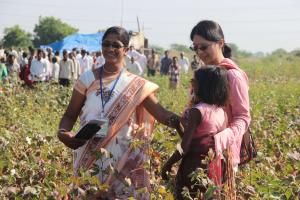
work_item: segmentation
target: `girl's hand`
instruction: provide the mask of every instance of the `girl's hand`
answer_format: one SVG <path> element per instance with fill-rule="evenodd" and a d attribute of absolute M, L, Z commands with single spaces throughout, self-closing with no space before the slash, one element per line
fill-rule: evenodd
<path fill-rule="evenodd" d="M 62 142 L 68 147 L 75 150 L 76 149 L 85 144 L 87 140 L 79 139 L 75 138 L 73 133 L 69 131 L 60 130 L 59 132 L 58 130 L 58 137 L 61 142 Z"/>

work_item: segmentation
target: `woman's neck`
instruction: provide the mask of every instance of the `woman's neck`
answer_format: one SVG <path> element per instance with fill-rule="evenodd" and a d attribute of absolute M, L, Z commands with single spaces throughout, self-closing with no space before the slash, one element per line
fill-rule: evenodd
<path fill-rule="evenodd" d="M 111 76 L 117 74 L 122 70 L 123 66 L 124 65 L 120 63 L 118 64 L 113 64 L 105 63 L 103 67 L 104 67 L 104 71 L 103 69 L 104 73 L 108 76 Z"/>

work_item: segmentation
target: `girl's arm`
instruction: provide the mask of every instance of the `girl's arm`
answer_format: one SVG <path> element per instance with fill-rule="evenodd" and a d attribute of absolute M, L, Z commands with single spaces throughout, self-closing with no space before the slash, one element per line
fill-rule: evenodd
<path fill-rule="evenodd" d="M 201 113 L 198 109 L 194 108 L 192 108 L 189 110 L 187 122 L 187 127 L 185 127 L 184 133 L 182 138 L 181 147 L 183 151 L 183 154 L 187 153 L 189 150 L 190 145 L 192 140 L 192 137 L 197 128 L 201 122 L 202 118 Z"/>
<path fill-rule="evenodd" d="M 176 150 L 164 165 L 161 170 L 161 175 L 163 180 L 168 180 L 168 177 L 167 172 L 170 172 L 173 165 L 174 164 L 179 161 L 182 157 L 182 156 L 178 150 Z"/>
<path fill-rule="evenodd" d="M 197 128 L 201 122 L 201 114 L 199 110 L 195 108 L 191 108 L 189 111 L 188 117 L 187 122 L 188 120 L 187 126 L 185 129 L 182 139 L 181 145 L 181 149 L 180 150 L 176 150 L 163 167 L 161 171 L 162 178 L 165 180 L 167 180 L 168 179 L 167 172 L 170 172 L 173 165 L 174 164 L 180 160 L 184 154 L 185 154 L 189 151 L 189 147 L 191 143 L 192 139 L 192 137 Z M 179 152 L 182 151 L 184 152 Z"/>

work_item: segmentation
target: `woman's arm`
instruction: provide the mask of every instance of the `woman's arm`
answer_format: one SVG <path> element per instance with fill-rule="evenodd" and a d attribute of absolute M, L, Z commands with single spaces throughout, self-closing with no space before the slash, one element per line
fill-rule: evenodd
<path fill-rule="evenodd" d="M 159 122 L 167 126 L 172 127 L 170 128 L 180 129 L 180 117 L 174 113 L 169 111 L 162 107 L 162 106 L 158 101 L 154 94 L 150 94 L 143 102 L 143 104 L 147 111 Z"/>
<path fill-rule="evenodd" d="M 58 137 L 60 141 L 70 148 L 75 149 L 83 145 L 86 141 L 84 140 L 74 138 L 74 134 L 71 131 L 78 117 L 82 107 L 85 101 L 85 96 L 77 91 L 78 90 L 73 90 L 73 93 L 69 104 L 66 111 L 63 116 L 60 122 L 59 126 Z"/>

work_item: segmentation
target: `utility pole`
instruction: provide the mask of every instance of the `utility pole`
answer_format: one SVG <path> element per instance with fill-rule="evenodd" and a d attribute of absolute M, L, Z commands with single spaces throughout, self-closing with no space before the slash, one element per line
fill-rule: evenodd
<path fill-rule="evenodd" d="M 121 0 L 121 27 L 123 27 L 123 16 L 124 4 L 123 6 L 124 1 L 123 3 L 124 0 Z"/>
<path fill-rule="evenodd" d="M 138 28 L 138 32 L 140 32 L 140 25 L 138 15 L 137 18 L 137 22 Z"/>

